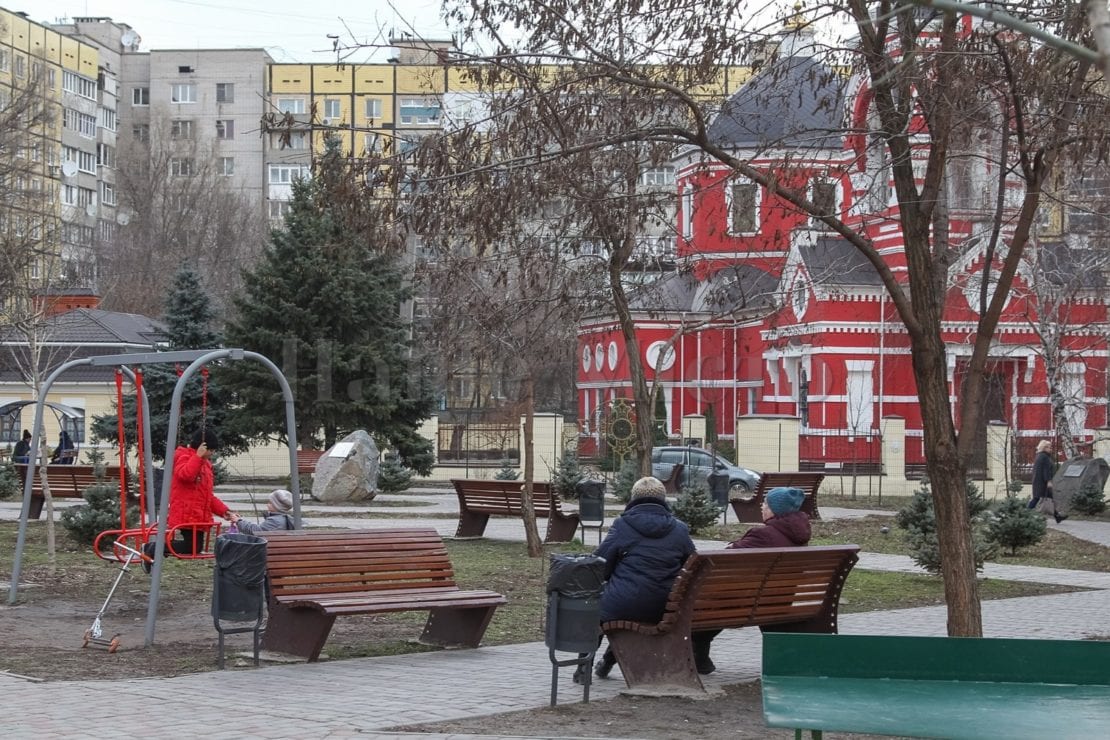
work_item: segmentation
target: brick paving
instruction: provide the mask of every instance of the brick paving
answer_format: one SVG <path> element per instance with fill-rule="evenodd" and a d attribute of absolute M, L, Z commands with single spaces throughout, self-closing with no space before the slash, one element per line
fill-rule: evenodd
<path fill-rule="evenodd" d="M 263 669 L 203 673 L 179 677 L 105 681 L 35 682 L 0 673 L 0 736 L 7 738 L 103 738 L 106 734 L 141 735 L 200 735 L 207 738 L 268 738 L 311 737 L 410 738 L 414 735 L 388 731 L 393 727 L 548 706 L 551 687 L 551 663 L 543 643 L 522 644 L 296 665 L 268 665 Z M 1025 566 L 987 565 L 986 577 L 1066 584 L 1096 589 L 1091 591 L 982 602 L 985 636 L 1072 639 L 1110 635 L 1110 574 Z M 841 615 L 840 626 L 843 634 L 945 635 L 947 617 L 943 606 Z M 758 630 L 727 630 L 714 641 L 713 654 L 719 670 L 704 681 L 711 691 L 759 677 L 761 636 Z M 323 510 L 306 507 L 306 517 L 312 525 L 354 527 L 430 525 L 445 535 L 454 534 L 454 519 L 422 518 L 415 512 L 432 513 L 427 507 L 381 510 L 414 515 L 411 519 L 327 517 L 328 512 L 340 513 L 340 506 Z M 913 572 L 917 569 L 907 557 L 865 553 L 857 568 Z M 1078 536 L 1110 545 L 1110 524 L 1068 521 L 1061 527 Z M 520 541 L 524 533 L 518 521 L 494 519 L 486 536 Z M 572 684 L 570 668 L 559 671 L 559 703 L 580 701 L 582 688 Z M 593 683 L 591 700 L 612 698 L 623 685 L 617 668 L 612 679 Z M 449 513 L 455 496 L 440 494 L 413 499 L 430 501 L 436 514 Z M 0 519 L 16 519 L 19 508 L 10 502 L 0 504 Z M 823 516 L 833 519 L 841 510 L 822 507 Z M 420 735 L 427 738 L 477 737 L 456 735 Z M 232 491 L 227 498 L 242 499 Z"/>

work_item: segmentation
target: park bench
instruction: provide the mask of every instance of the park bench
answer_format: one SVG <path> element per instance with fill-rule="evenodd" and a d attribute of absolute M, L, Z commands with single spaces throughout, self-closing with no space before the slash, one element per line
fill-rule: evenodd
<path fill-rule="evenodd" d="M 793 728 L 799 740 L 805 728 L 819 739 L 823 730 L 896 736 L 993 739 L 1106 737 L 1110 729 L 1110 641 L 835 635 L 766 634 L 763 641 L 762 684 L 764 715 L 769 727 Z"/>
<path fill-rule="evenodd" d="M 101 483 L 117 485 L 121 475 L 119 466 L 99 466 L 88 464 L 50 464 L 47 473 L 52 498 L 56 499 L 65 498 L 82 498 L 85 489 L 93 485 Z M 43 494 L 40 470 L 36 465 L 32 486 L 32 495 L 28 518 L 39 519 L 45 502 Z M 29 465 L 16 463 L 15 467 L 20 478 L 20 492 L 25 486 Z M 99 467 L 100 475 L 96 474 Z"/>
<path fill-rule="evenodd" d="M 721 550 L 692 554 L 673 584 L 661 620 L 656 624 L 619 620 L 602 623 L 602 628 L 614 651 L 629 689 L 634 693 L 704 695 L 705 691 L 695 667 L 691 637 L 697 631 L 753 626 L 782 631 L 836 633 L 839 601 L 846 577 L 858 558 L 858 545 Z"/>
<path fill-rule="evenodd" d="M 330 531 L 277 531 L 260 533 L 268 540 L 267 573 L 269 615 L 263 641 L 264 649 L 297 655 L 311 661 L 316 661 L 337 617 L 411 611 L 429 611 L 420 642 L 444 646 L 478 647 L 497 606 L 507 603 L 505 596 L 489 590 L 463 590 L 456 584 L 452 567 L 440 535 L 433 528 Z"/>
<path fill-rule="evenodd" d="M 297 469 L 298 474 L 303 475 L 314 475 L 318 461 L 327 454 L 327 450 L 308 450 L 300 449 L 296 451 Z"/>
<path fill-rule="evenodd" d="M 680 492 L 681 476 L 684 465 L 683 463 L 675 463 L 673 466 L 669 476 L 661 481 L 664 485 L 665 492 L 669 495 L 678 495 Z"/>
<path fill-rule="evenodd" d="M 459 522 L 455 536 L 459 538 L 470 537 L 482 537 L 490 516 L 503 516 L 522 518 L 522 493 L 523 485 L 522 481 L 451 479 L 459 499 Z M 570 542 L 578 529 L 580 519 L 577 513 L 562 511 L 560 498 L 548 482 L 533 482 L 533 508 L 537 518 L 546 518 L 548 522 L 544 543 Z"/>
<path fill-rule="evenodd" d="M 733 498 L 730 502 L 739 522 L 762 523 L 761 507 L 767 492 L 776 487 L 792 487 L 801 489 L 807 495 L 801 509 L 813 519 L 820 519 L 816 498 L 818 490 L 825 476 L 824 473 L 796 471 L 798 472 L 771 472 L 763 473 L 753 494 L 747 498 Z"/>

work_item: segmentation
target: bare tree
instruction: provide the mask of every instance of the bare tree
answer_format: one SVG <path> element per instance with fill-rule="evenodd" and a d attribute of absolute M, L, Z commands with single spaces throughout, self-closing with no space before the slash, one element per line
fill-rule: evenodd
<path fill-rule="evenodd" d="M 886 2 L 854 1 L 815 7 L 810 17 L 851 25 L 860 35 L 849 43 L 817 50 L 834 66 L 848 64 L 866 92 L 872 114 L 852 121 L 851 128 L 837 132 L 810 130 L 813 140 L 854 134 L 875 143 L 884 154 L 883 181 L 892 183 L 895 206 L 886 218 L 900 227 L 905 268 L 896 272 L 873 242 L 874 224 L 823 209 L 798 182 L 794 161 L 762 168 L 748 155 L 723 146 L 709 136 L 710 112 L 692 92 L 694 81 L 712 79 L 714 72 L 767 40 L 744 2 L 713 0 L 692 7 L 685 3 L 578 0 L 557 4 L 481 0 L 451 6 L 448 15 L 462 24 L 466 39 L 493 38 L 496 50 L 483 61 L 504 68 L 514 62 L 574 61 L 580 82 L 562 81 L 562 89 L 595 90 L 602 80 L 625 91 L 625 96 L 661 111 L 681 107 L 682 123 L 649 116 L 645 107 L 625 120 L 626 128 L 582 142 L 566 139 L 556 124 L 552 136 L 537 137 L 533 162 L 601 150 L 630 140 L 689 145 L 824 224 L 861 253 L 880 278 L 906 330 L 912 352 L 914 378 L 923 416 L 926 463 L 936 508 L 950 635 L 981 635 L 982 625 L 964 482 L 981 418 L 988 351 L 1040 206 L 1042 187 L 1061 161 L 1088 163 L 1090 151 L 1105 151 L 1105 102 L 1090 78 L 1090 65 L 1063 52 L 953 16 Z M 986 226 L 975 243 L 954 224 L 946 192 L 952 172 L 949 165 L 968 111 L 998 110 L 987 118 L 1000 123 L 1004 134 L 992 140 L 987 153 L 999 175 L 998 199 L 978 210 L 975 221 Z M 985 247 L 984 288 L 967 371 L 958 426 L 950 402 L 943 321 L 950 287 L 950 269 L 964 249 Z M 1060 37 L 1082 43 L 1087 26 L 1081 9 L 1070 3 L 1012 4 Z M 515 44 L 499 31 L 515 26 Z"/>
<path fill-rule="evenodd" d="M 130 132 L 117 160 L 120 209 L 130 216 L 111 243 L 101 245 L 100 272 L 104 306 L 117 310 L 157 316 L 173 274 L 182 263 L 194 266 L 221 312 L 238 289 L 241 270 L 252 265 L 264 246 L 269 230 L 259 203 L 252 202 L 245 194 L 234 189 L 213 143 L 200 138 L 193 121 L 173 121 L 165 111 L 153 113 L 148 129 L 142 129 L 142 140 Z"/>

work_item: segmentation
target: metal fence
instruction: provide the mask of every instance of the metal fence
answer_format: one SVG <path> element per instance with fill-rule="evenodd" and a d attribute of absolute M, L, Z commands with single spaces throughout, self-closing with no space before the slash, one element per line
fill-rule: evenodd
<path fill-rule="evenodd" d="M 799 435 L 799 468 L 804 471 L 816 471 L 839 475 L 879 475 L 883 474 L 882 453 L 882 436 L 876 429 L 865 435 L 847 430 L 808 430 Z"/>
<path fill-rule="evenodd" d="M 515 467 L 521 464 L 521 444 L 519 423 L 478 422 L 469 424 L 461 423 L 441 426 L 438 431 L 437 448 L 438 461 L 442 464 L 457 464 L 498 466 L 505 463 Z"/>

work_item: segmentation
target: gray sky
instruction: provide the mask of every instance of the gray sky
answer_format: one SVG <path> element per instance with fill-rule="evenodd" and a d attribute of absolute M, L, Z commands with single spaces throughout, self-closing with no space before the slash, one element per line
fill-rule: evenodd
<path fill-rule="evenodd" d="M 449 35 L 439 16 L 440 0 L 365 0 L 338 2 L 331 0 L 177 0 L 0 0 L 0 4 L 9 10 L 27 12 L 32 21 L 43 22 L 82 16 L 105 16 L 132 26 L 142 39 L 140 49 L 264 47 L 278 62 L 326 62 L 335 60 L 327 34 L 338 34 L 347 45 L 352 44 L 352 34 L 358 41 L 385 46 L 390 32 L 414 31 L 419 35 L 430 38 L 445 38 Z M 366 49 L 355 52 L 347 61 L 361 62 L 371 58 L 383 62 L 388 55 L 383 51 Z"/>

